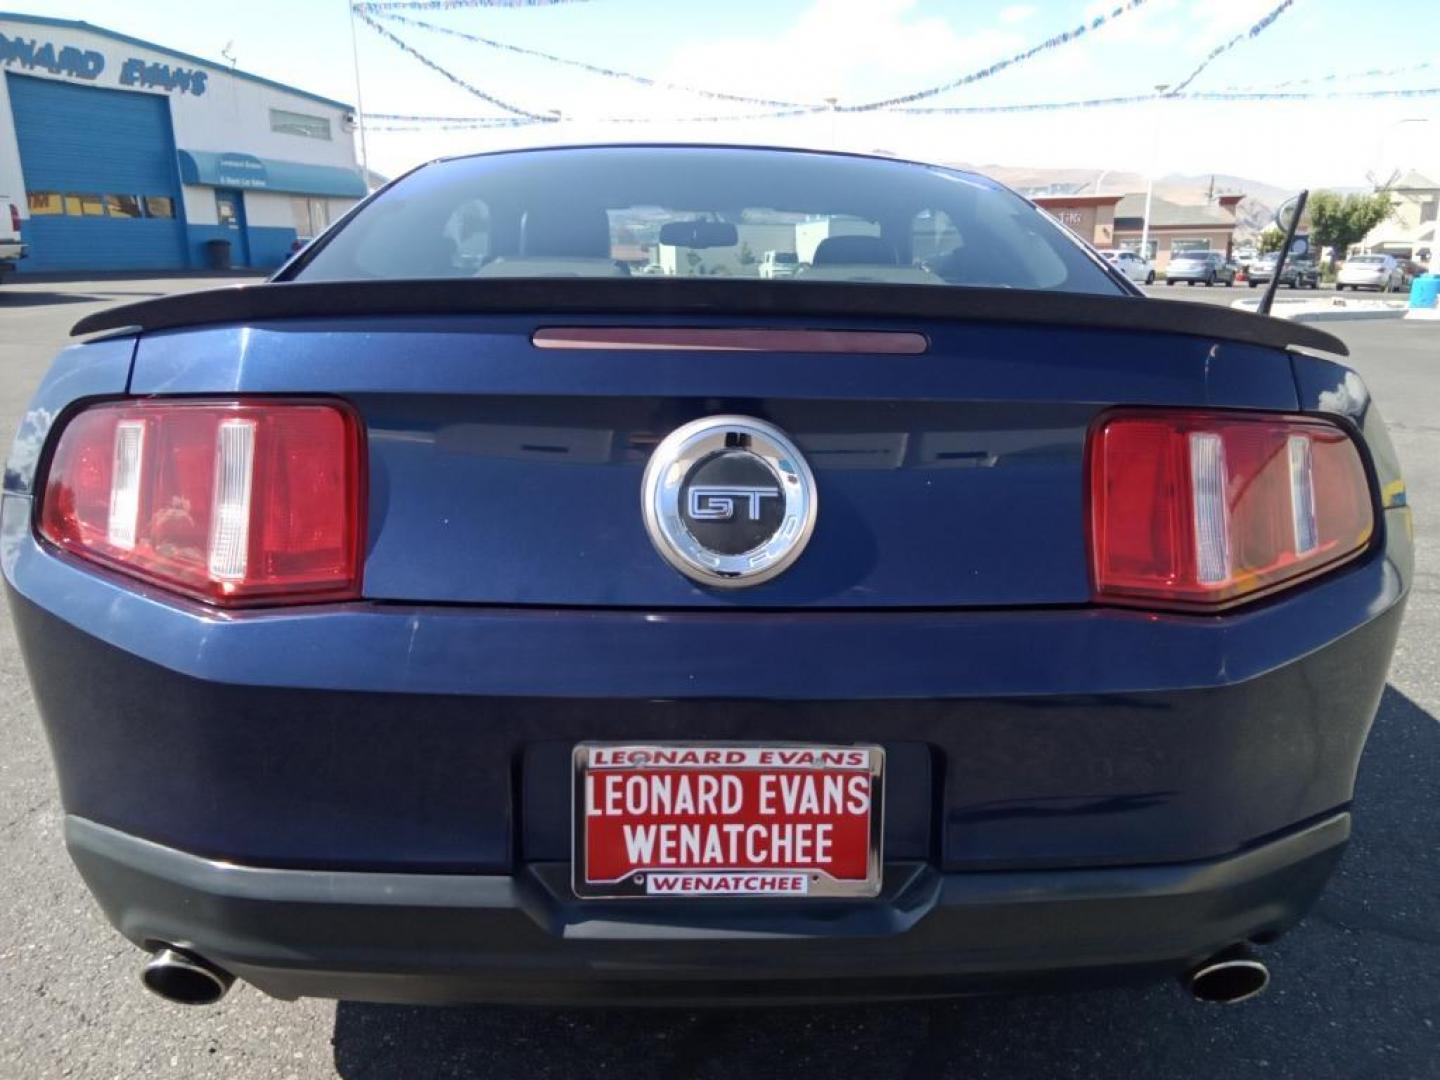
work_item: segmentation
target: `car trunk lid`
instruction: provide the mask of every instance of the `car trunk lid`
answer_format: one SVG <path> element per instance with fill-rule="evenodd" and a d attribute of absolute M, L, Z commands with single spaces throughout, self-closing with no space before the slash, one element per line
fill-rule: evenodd
<path fill-rule="evenodd" d="M 135 393 L 336 394 L 353 402 L 366 423 L 369 459 L 368 536 L 363 593 L 374 600 L 428 603 L 669 608 L 866 608 L 989 607 L 1079 604 L 1090 596 L 1083 474 L 1086 433 L 1099 412 L 1118 404 L 1294 409 L 1297 403 L 1287 355 L 1282 350 L 1154 332 L 930 320 L 747 320 L 749 330 L 855 335 L 859 347 L 827 351 L 795 344 L 737 349 L 625 340 L 634 329 L 697 335 L 735 329 L 715 320 L 453 315 L 296 320 L 163 332 L 141 338 L 131 387 Z M 797 444 L 814 474 L 820 506 L 810 544 L 791 569 L 753 588 L 716 590 L 686 578 L 659 556 L 640 509 L 642 477 L 655 446 L 681 424 L 722 413 L 753 417 L 776 427 Z M 593 338 L 585 348 L 538 348 L 535 337 L 556 331 Z"/>

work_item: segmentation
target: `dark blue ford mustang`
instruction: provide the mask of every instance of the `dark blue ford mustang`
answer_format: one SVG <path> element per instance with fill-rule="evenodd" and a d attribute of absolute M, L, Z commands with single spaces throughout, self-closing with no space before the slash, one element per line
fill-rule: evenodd
<path fill-rule="evenodd" d="M 1290 928 L 1321 890 L 1348 839 L 1354 775 L 1382 687 L 1412 573 L 1402 476 L 1379 416 L 1336 339 L 1315 329 L 1222 308 L 1148 300 L 1028 202 L 981 177 L 895 160 L 759 149 L 621 146 L 496 154 L 430 163 L 370 198 L 265 284 L 147 301 L 86 318 L 35 396 L 5 475 L 2 558 L 16 624 L 56 762 L 73 860 L 116 928 L 149 953 L 147 985 L 177 1001 L 214 1001 L 237 976 L 272 994 L 406 1001 L 735 1001 L 957 993 L 1071 978 L 1190 971 L 1200 996 L 1231 1001 L 1261 988 L 1265 969 L 1245 948 Z"/>

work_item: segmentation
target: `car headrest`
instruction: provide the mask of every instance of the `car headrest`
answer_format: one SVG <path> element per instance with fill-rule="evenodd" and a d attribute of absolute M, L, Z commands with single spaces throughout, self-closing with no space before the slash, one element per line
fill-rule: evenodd
<path fill-rule="evenodd" d="M 896 265 L 898 261 L 893 247 L 882 238 L 868 235 L 845 235 L 824 238 L 818 245 L 812 259 L 812 266 L 832 265 Z"/>
<path fill-rule="evenodd" d="M 575 207 L 562 208 L 548 207 L 543 210 L 528 210 L 523 218 L 520 254 L 528 256 L 610 258 L 610 230 L 607 216 L 603 209 Z"/>

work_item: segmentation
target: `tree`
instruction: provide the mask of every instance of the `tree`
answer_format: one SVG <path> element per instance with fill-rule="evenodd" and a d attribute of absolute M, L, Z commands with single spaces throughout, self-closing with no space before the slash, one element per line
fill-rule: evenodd
<path fill-rule="evenodd" d="M 1260 233 L 1258 247 L 1259 254 L 1267 254 L 1279 251 L 1283 244 L 1284 234 L 1276 227 L 1272 226 L 1266 228 Z"/>
<path fill-rule="evenodd" d="M 1306 212 L 1312 222 L 1311 239 L 1316 248 L 1331 247 L 1335 256 L 1343 259 L 1351 246 L 1359 242 L 1376 227 L 1393 215 L 1395 207 L 1390 192 L 1381 190 L 1372 194 L 1357 194 L 1343 195 L 1330 191 L 1317 191 L 1310 198 Z"/>
<path fill-rule="evenodd" d="M 748 243 L 749 242 L 742 242 L 736 258 L 737 263 L 742 266 L 751 266 L 759 261 Z"/>

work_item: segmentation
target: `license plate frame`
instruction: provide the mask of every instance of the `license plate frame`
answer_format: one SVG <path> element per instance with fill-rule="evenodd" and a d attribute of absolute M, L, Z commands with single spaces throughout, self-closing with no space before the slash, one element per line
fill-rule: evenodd
<path fill-rule="evenodd" d="M 691 900 L 738 897 L 776 899 L 869 898 L 878 895 L 882 886 L 885 789 L 885 751 L 879 745 L 765 741 L 580 741 L 572 752 L 572 890 L 580 899 L 676 899 Z M 837 877 L 811 859 L 767 866 L 686 866 L 670 869 L 652 866 L 633 866 L 620 877 L 591 878 L 586 779 L 598 772 L 636 773 L 652 770 L 701 776 L 754 774 L 757 787 L 762 773 L 861 776 L 868 777 L 868 802 L 863 830 L 865 875 Z M 668 879 L 677 888 L 684 878 L 707 879 L 697 891 L 665 889 Z M 649 754 L 649 761 L 614 764 L 621 752 Z M 859 824 L 845 822 L 851 850 L 858 842 Z M 706 762 L 704 755 L 711 753 L 727 755 L 721 763 Z M 746 825 L 758 824 L 752 815 L 745 819 Z M 734 761 L 737 752 L 745 757 L 743 763 Z"/>

